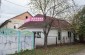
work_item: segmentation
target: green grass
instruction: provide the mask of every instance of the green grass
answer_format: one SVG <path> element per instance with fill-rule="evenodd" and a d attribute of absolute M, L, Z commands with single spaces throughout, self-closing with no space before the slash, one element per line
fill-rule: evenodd
<path fill-rule="evenodd" d="M 32 50 L 31 51 L 27 50 L 24 51 L 19 54 L 20 53 L 16 54 L 12 54 L 15 55 L 69 55 L 69 54 L 77 52 L 82 50 L 85 49 L 85 45 L 83 44 L 77 44 L 73 45 L 69 45 L 59 46 L 52 47 L 48 47 L 47 50 L 43 49 L 43 48 Z"/>

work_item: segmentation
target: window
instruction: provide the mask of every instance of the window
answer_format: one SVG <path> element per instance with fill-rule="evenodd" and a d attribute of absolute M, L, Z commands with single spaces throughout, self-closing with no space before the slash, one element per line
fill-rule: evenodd
<path fill-rule="evenodd" d="M 14 29 L 18 28 L 19 26 L 19 24 L 18 23 L 14 23 Z"/>
<path fill-rule="evenodd" d="M 26 20 L 28 17 L 29 16 L 26 16 Z"/>
<path fill-rule="evenodd" d="M 41 38 L 41 32 L 34 32 L 34 37 L 37 38 Z"/>
<path fill-rule="evenodd" d="M 58 40 L 61 40 L 61 32 L 58 31 Z"/>
<path fill-rule="evenodd" d="M 16 26 L 14 26 L 14 29 L 16 29 Z"/>
<path fill-rule="evenodd" d="M 68 37 L 71 37 L 71 33 L 72 32 L 68 31 Z"/>

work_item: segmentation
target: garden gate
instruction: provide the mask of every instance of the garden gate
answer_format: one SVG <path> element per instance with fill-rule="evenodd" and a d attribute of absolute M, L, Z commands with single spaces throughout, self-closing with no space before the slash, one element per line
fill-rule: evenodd
<path fill-rule="evenodd" d="M 10 28 L 4 28 L 0 29 L 0 55 L 12 54 L 17 52 L 21 52 L 19 51 L 29 49 L 30 50 L 34 48 L 34 37 L 32 32 L 25 30 L 9 29 Z"/>

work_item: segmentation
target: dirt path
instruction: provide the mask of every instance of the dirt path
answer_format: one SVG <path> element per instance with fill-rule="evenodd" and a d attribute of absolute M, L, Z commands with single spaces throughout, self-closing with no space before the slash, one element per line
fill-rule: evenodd
<path fill-rule="evenodd" d="M 85 49 L 81 51 L 79 51 L 78 53 L 70 54 L 73 55 L 85 55 Z"/>

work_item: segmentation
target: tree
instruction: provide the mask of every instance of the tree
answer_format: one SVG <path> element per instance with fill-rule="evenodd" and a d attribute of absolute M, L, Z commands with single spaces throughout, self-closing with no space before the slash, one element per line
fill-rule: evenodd
<path fill-rule="evenodd" d="M 35 8 L 36 9 L 41 12 L 44 16 L 45 23 L 44 26 L 43 30 L 45 39 L 44 40 L 44 45 L 46 49 L 47 47 L 47 38 L 50 30 L 52 26 L 52 24 L 54 20 L 55 19 L 53 19 L 47 23 L 46 20 L 47 18 L 46 17 L 47 15 L 51 17 L 59 17 L 59 15 L 65 12 L 67 12 L 65 11 L 73 6 L 71 6 L 69 5 L 69 1 L 67 0 L 31 0 L 31 1 Z M 59 26 L 58 28 L 59 33 L 61 30 L 61 28 Z M 57 24 L 59 25 L 59 23 Z M 63 16 L 63 15 L 62 14 L 62 16 Z"/>
<path fill-rule="evenodd" d="M 79 34 L 80 42 L 84 42 L 85 30 L 85 7 L 83 7 L 83 8 L 79 13 L 80 18 L 79 16 L 80 23 L 79 32 Z"/>
<path fill-rule="evenodd" d="M 74 16 L 73 23 L 72 21 L 73 28 L 77 36 L 79 36 L 80 42 L 84 42 L 85 30 L 85 7 L 82 8 L 84 9 L 82 9 L 76 14 Z"/>

